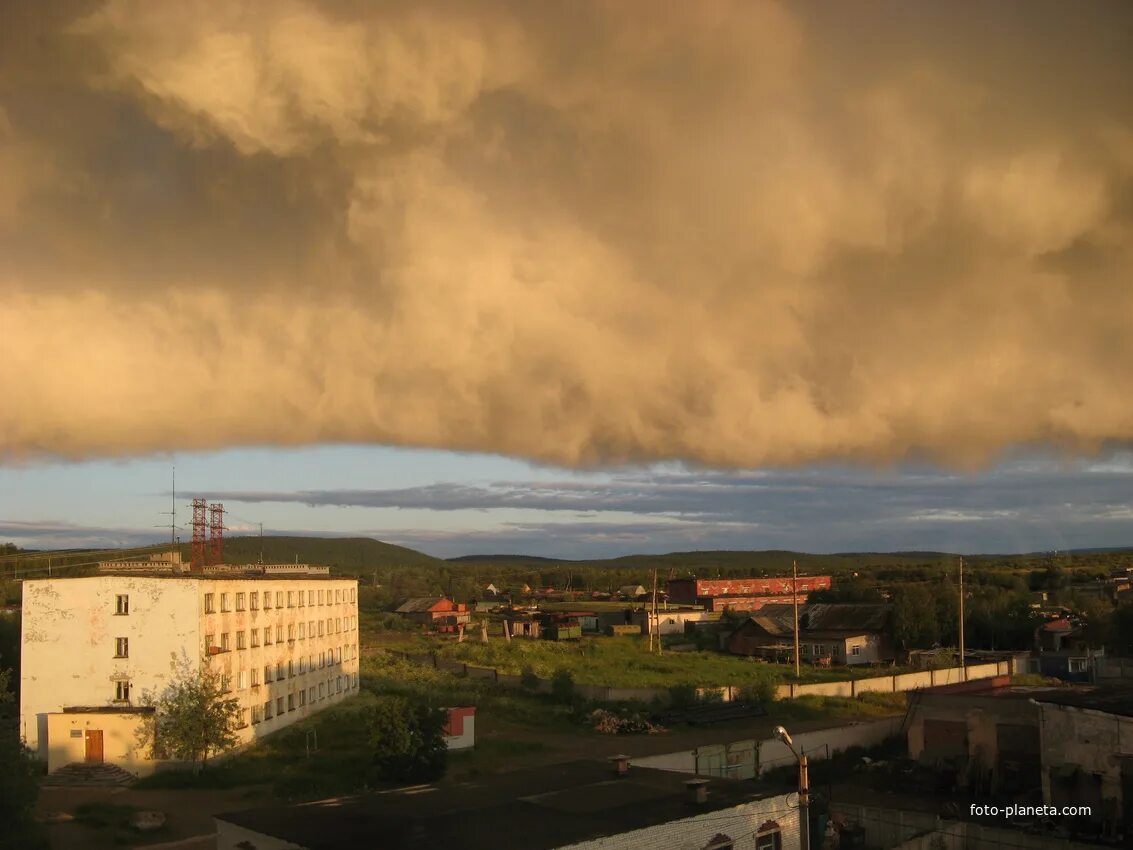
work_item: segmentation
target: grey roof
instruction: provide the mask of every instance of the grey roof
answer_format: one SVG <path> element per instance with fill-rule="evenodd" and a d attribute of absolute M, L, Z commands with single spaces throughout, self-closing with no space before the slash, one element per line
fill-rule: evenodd
<path fill-rule="evenodd" d="M 816 603 L 799 606 L 799 619 L 800 631 L 829 633 L 838 632 L 846 634 L 883 631 L 886 627 L 890 606 L 879 604 L 858 604 Z M 773 603 L 762 606 L 750 619 L 770 634 L 777 636 L 793 634 L 794 609 L 792 604 Z"/>
<path fill-rule="evenodd" d="M 1083 686 L 1061 689 L 1053 689 L 1044 693 L 1037 694 L 1032 697 L 1037 702 L 1053 704 L 1069 707 L 1093 710 L 1126 717 L 1133 716 L 1133 687 L 1124 685 L 1115 687 L 1097 686 Z"/>
<path fill-rule="evenodd" d="M 707 779 L 708 800 L 699 806 L 689 802 L 685 783 L 691 775 L 634 766 L 625 777 L 616 777 L 608 764 L 598 761 L 579 761 L 497 774 L 480 779 L 448 785 L 419 787 L 291 806 L 278 806 L 218 815 L 218 819 L 313 850 L 347 847 L 380 847 L 395 850 L 408 847 L 459 847 L 465 850 L 494 850 L 515 844 L 529 850 L 544 850 L 652 826 L 777 795 L 757 792 L 749 783 L 717 778 Z"/>
<path fill-rule="evenodd" d="M 446 597 L 434 596 L 432 597 L 425 597 L 411 598 L 407 600 L 400 606 L 396 609 L 396 613 L 403 613 L 426 612 L 430 609 L 438 602 Z"/>

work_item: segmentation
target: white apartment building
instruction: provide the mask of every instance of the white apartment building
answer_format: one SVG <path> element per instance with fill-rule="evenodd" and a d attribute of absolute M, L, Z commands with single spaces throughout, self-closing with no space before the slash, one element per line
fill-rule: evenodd
<path fill-rule="evenodd" d="M 112 574 L 87 577 L 28 580 L 23 585 L 21 692 L 21 732 L 28 746 L 53 770 L 72 762 L 109 762 L 143 776 L 156 768 L 143 732 L 148 711 L 142 704 L 143 694 L 159 695 L 182 665 L 208 663 L 221 673 L 229 690 L 240 701 L 241 721 L 237 739 L 243 744 L 273 732 L 354 694 L 358 686 L 358 625 L 357 580 L 265 573 L 256 575 Z"/>

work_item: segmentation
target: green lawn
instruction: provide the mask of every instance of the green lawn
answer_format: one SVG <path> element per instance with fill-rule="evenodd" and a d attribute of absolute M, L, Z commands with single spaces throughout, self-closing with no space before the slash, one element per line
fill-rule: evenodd
<path fill-rule="evenodd" d="M 761 662 L 746 657 L 711 651 L 649 653 L 647 639 L 635 637 L 587 637 L 578 643 L 523 639 L 506 640 L 495 636 L 485 645 L 474 637 L 459 643 L 452 639 L 402 633 L 381 643 L 389 648 L 415 652 L 435 652 L 441 657 L 516 675 L 529 668 L 541 677 L 549 677 L 561 669 L 569 670 L 576 682 L 584 684 L 666 688 L 679 684 L 693 684 L 699 687 L 747 686 L 768 680 L 778 684 L 793 681 L 794 666 Z M 820 669 L 803 665 L 800 682 L 828 682 L 906 672 L 902 669 L 839 667 Z"/>

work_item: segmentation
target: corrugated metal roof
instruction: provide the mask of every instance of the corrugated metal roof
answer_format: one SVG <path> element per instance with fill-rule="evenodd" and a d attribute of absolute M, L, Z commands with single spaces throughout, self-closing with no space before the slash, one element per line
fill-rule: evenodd
<path fill-rule="evenodd" d="M 445 597 L 421 597 L 409 599 L 396 609 L 396 613 L 404 613 L 427 612 Z"/>

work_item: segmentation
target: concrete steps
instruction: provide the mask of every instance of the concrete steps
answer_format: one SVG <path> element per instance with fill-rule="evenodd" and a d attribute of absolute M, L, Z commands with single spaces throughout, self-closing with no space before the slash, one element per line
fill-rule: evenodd
<path fill-rule="evenodd" d="M 41 783 L 41 787 L 109 787 L 129 785 L 135 780 L 136 776 L 113 764 L 71 763 L 48 775 Z"/>

